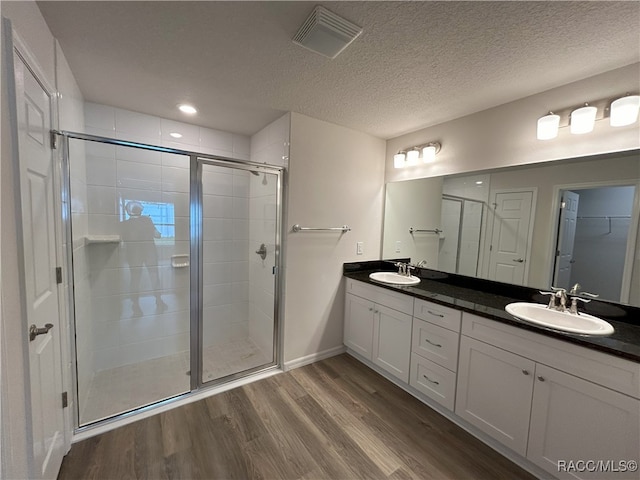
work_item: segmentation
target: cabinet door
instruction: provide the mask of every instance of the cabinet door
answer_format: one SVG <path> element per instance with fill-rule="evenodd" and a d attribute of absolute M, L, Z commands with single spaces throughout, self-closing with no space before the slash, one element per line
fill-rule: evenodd
<path fill-rule="evenodd" d="M 640 473 L 607 471 L 600 468 L 593 472 L 567 472 L 570 462 L 587 461 L 611 460 L 614 467 L 619 467 L 618 461 L 640 461 L 640 401 L 546 366 L 538 364 L 536 368 L 536 377 L 533 399 L 529 442 L 527 457 L 539 466 L 561 478 L 640 478 Z"/>
<path fill-rule="evenodd" d="M 369 360 L 372 360 L 372 352 L 374 324 L 374 304 L 371 302 L 356 296 L 346 293 L 345 301 L 344 344 L 350 349 Z"/>
<path fill-rule="evenodd" d="M 468 337 L 462 335 L 461 340 L 455 413 L 516 452 L 524 456 L 526 452 L 533 387 L 533 375 L 536 364 L 532 361 Z"/>
<path fill-rule="evenodd" d="M 375 310 L 373 356 L 373 362 L 406 383 L 409 383 L 409 374 L 411 342 L 412 316 L 375 304 Z"/>

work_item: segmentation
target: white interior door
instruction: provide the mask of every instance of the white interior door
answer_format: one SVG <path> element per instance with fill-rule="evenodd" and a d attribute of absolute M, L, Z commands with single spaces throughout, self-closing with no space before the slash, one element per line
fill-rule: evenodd
<path fill-rule="evenodd" d="M 562 196 L 559 225 L 558 241 L 556 249 L 556 259 L 553 285 L 559 287 L 567 289 L 570 287 L 571 271 L 573 263 L 573 255 L 579 199 L 579 194 L 571 191 L 564 191 Z"/>
<path fill-rule="evenodd" d="M 51 98 L 18 54 L 14 57 L 18 117 L 20 174 L 27 308 L 28 328 L 36 328 L 36 336 L 30 337 L 29 350 L 31 389 L 31 409 L 33 436 L 33 455 L 32 476 L 39 479 L 56 479 L 64 453 L 64 422 L 62 400 L 62 367 L 60 345 L 60 328 L 58 288 L 56 272 L 56 255 L 53 192 L 53 166 L 49 132 L 51 128 Z"/>
<path fill-rule="evenodd" d="M 495 212 L 492 239 L 490 248 L 489 279 L 497 281 L 521 285 L 524 283 L 525 265 L 528 255 L 529 238 L 531 226 L 533 195 L 533 191 L 522 191 L 518 192 L 495 193 Z"/>

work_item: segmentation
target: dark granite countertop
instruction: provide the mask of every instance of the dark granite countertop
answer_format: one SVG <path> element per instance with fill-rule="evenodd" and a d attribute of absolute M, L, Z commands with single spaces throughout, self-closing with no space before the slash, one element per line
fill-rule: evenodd
<path fill-rule="evenodd" d="M 615 329 L 613 334 L 606 336 L 592 336 L 567 333 L 520 321 L 506 312 L 503 308 L 509 303 L 523 301 L 544 304 L 548 303 L 548 298 L 542 295 L 535 289 L 440 272 L 428 269 L 420 269 L 412 274 L 421 277 L 420 284 L 413 286 L 399 286 L 386 284 L 369 279 L 369 274 L 376 271 L 396 271 L 391 262 L 379 261 L 345 263 L 343 271 L 346 277 L 380 287 L 392 290 L 475 314 L 531 331 L 628 359 L 640 363 L 640 308 L 604 301 L 595 300 L 581 307 L 582 311 L 607 320 Z"/>

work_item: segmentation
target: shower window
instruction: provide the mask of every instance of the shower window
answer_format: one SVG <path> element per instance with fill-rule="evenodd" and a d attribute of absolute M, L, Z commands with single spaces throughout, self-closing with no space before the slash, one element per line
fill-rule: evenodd
<path fill-rule="evenodd" d="M 175 206 L 173 203 L 159 202 L 152 202 L 120 197 L 120 221 L 123 222 L 131 217 L 127 212 L 127 205 L 131 205 L 135 202 L 140 204 L 143 209 L 144 214 L 150 217 L 161 236 L 155 240 L 155 244 L 172 244 L 175 240 Z"/>

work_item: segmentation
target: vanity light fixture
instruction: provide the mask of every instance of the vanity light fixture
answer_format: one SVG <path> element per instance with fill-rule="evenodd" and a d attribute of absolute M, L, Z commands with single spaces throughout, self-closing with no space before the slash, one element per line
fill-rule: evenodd
<path fill-rule="evenodd" d="M 422 159 L 424 163 L 429 163 L 435 160 L 435 156 L 441 150 L 441 144 L 438 142 L 430 142 L 425 144 L 410 147 L 405 150 L 401 150 L 396 154 L 394 156 L 394 168 L 402 168 L 406 166 L 414 166 L 419 164 L 420 154 L 422 154 Z"/>
<path fill-rule="evenodd" d="M 560 122 L 560 116 L 550 111 L 548 114 L 538 119 L 537 124 L 537 138 L 540 140 L 546 140 L 555 138 L 558 134 Z"/>
<path fill-rule="evenodd" d="M 551 111 L 537 120 L 537 140 L 549 140 L 557 137 L 561 128 L 570 127 L 571 134 L 585 134 L 594 131 L 595 122 L 609 118 L 609 126 L 614 127 L 622 127 L 631 125 L 638 121 L 640 110 L 640 95 L 636 91 L 620 96 L 591 100 L 579 107 L 572 107 Z"/>
<path fill-rule="evenodd" d="M 405 165 L 405 161 L 406 155 L 404 151 L 401 151 L 394 155 L 394 168 L 404 168 L 406 164 Z"/>
<path fill-rule="evenodd" d="M 611 103 L 610 112 L 610 125 L 613 127 L 617 127 L 629 125 L 635 123 L 638 119 L 640 108 L 640 95 L 628 95 L 615 100 Z"/>
<path fill-rule="evenodd" d="M 180 111 L 186 114 L 192 115 L 196 113 L 197 113 L 197 109 L 191 105 L 187 104 L 179 104 L 178 107 Z"/>

